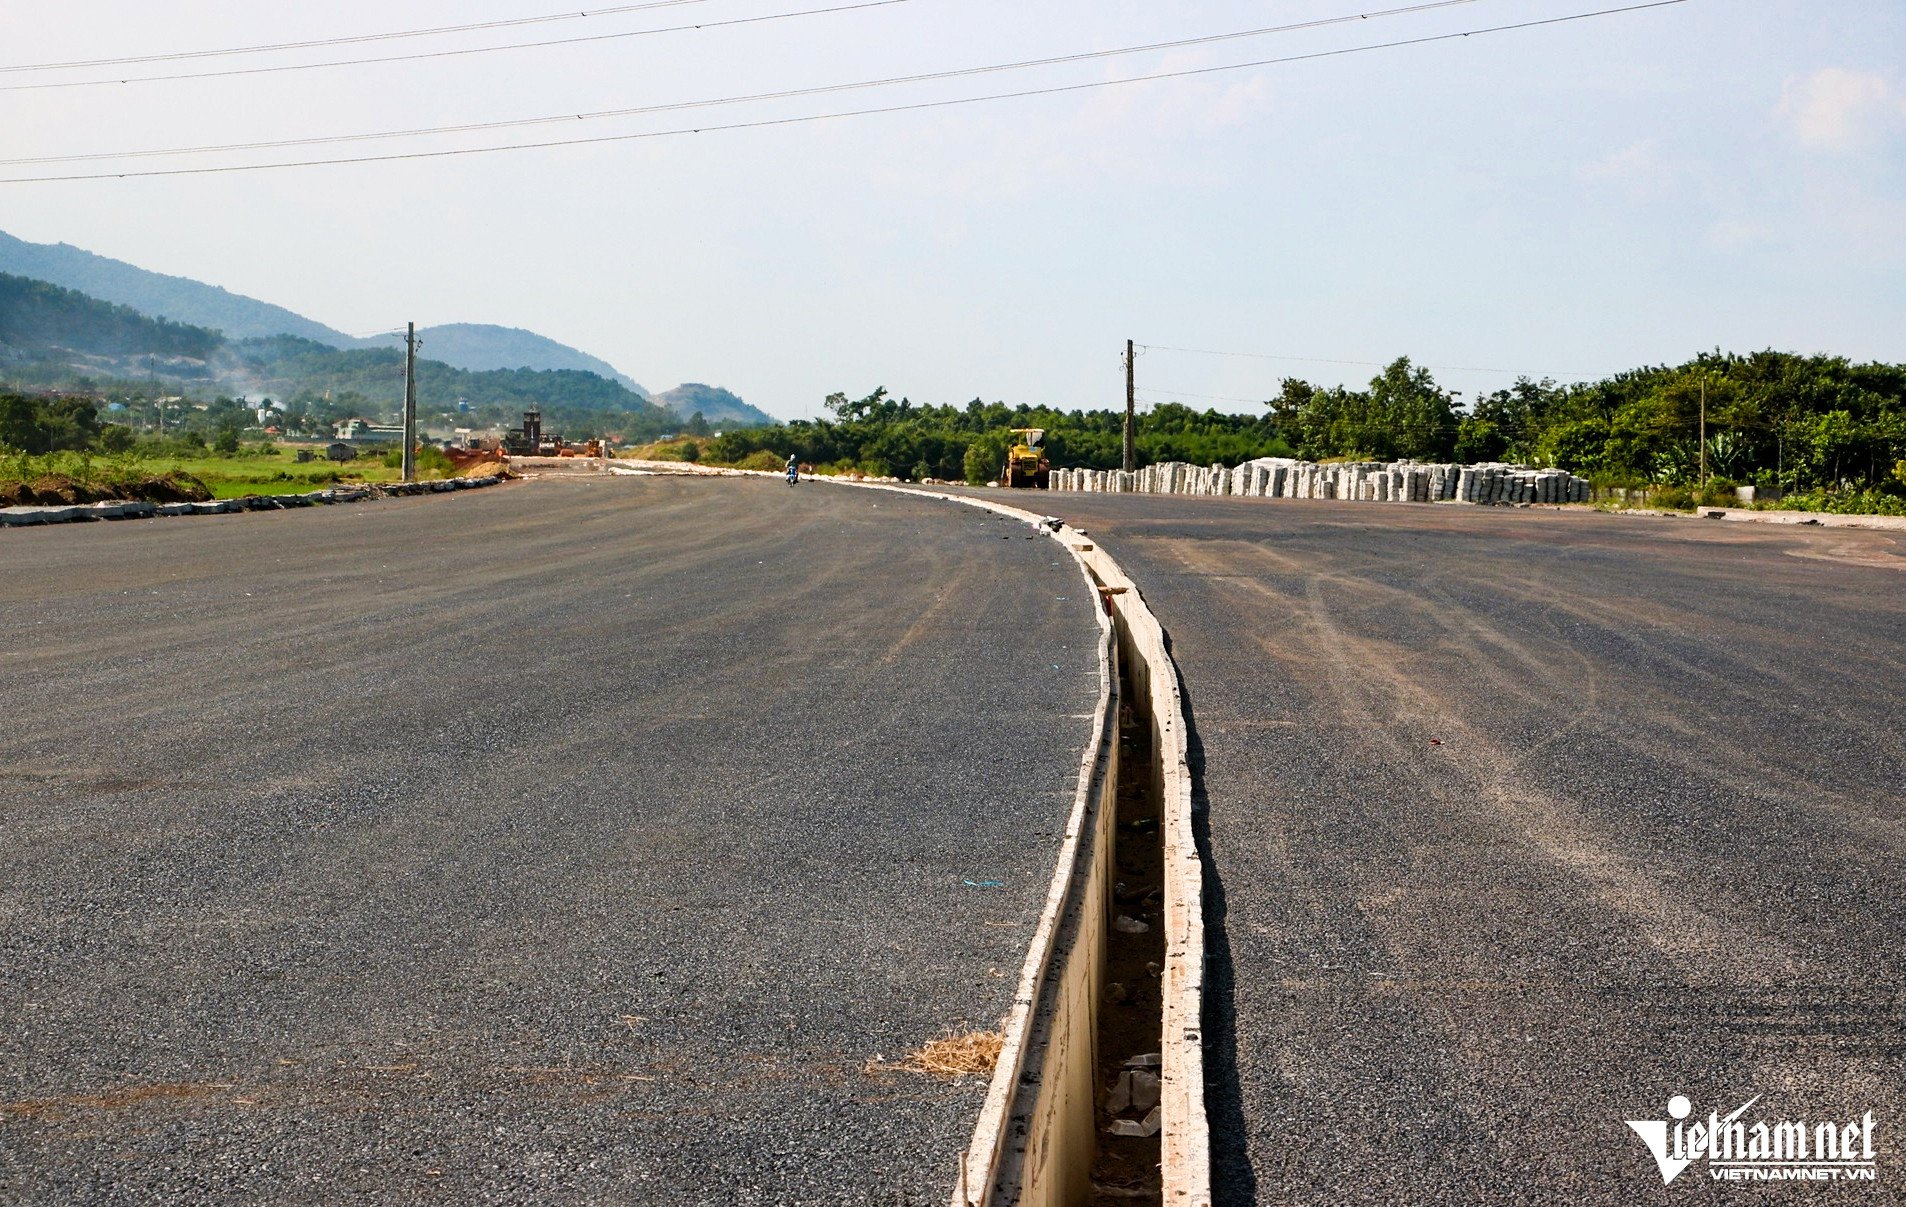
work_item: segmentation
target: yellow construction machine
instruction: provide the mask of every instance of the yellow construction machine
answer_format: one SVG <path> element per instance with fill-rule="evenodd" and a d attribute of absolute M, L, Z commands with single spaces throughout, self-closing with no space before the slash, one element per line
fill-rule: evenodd
<path fill-rule="evenodd" d="M 1018 441 L 1008 450 L 1007 459 L 1000 476 L 1000 485 L 1007 487 L 1045 489 L 1048 483 L 1049 463 L 1041 446 L 1046 430 L 1037 428 L 1010 429 Z"/>

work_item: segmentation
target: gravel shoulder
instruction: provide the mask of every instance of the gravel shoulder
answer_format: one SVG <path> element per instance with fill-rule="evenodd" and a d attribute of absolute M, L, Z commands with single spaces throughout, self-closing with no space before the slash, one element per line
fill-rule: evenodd
<path fill-rule="evenodd" d="M 870 1069 L 951 1028 L 991 1027 L 1005 1010 L 1043 896 L 1097 694 L 1096 629 L 1079 572 L 1052 544 L 975 510 L 892 496 L 734 480 L 595 478 L 517 484 L 469 495 L 188 523 L 133 521 L 6 533 L 0 593 L 0 688 L 0 1197 L 14 1202 L 943 1202 L 985 1086 Z"/>

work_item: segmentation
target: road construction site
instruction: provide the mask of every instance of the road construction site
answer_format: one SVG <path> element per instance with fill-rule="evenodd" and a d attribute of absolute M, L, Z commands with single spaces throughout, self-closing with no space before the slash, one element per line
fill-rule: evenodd
<path fill-rule="evenodd" d="M 1610 1204 L 1763 1200 L 1768 1188 L 1664 1186 L 1626 1119 L 1665 1119 L 1671 1095 L 1724 1114 L 1758 1095 L 1775 1116 L 1906 1118 L 1906 740 L 1898 723 L 1906 645 L 1906 534 L 1432 504 L 1374 509 L 1353 502 L 1053 494 L 1039 504 L 1117 556 L 1167 631 L 1184 688 L 1205 879 L 1205 1058 L 1215 1200 L 1220 1203 Z M 1876 1185 L 1793 1189 L 1790 1194 L 1899 1202 L 1903 1172 L 1884 1162 Z"/>
<path fill-rule="evenodd" d="M 948 1079 L 912 1069 L 912 1053 L 950 1033 L 992 1030 L 1009 1009 L 1041 910 L 1101 691 L 1096 603 L 1072 559 L 1021 524 L 933 501 L 759 482 L 581 476 L 357 507 L 237 515 L 202 524 L 139 520 L 8 531 L 1 595 L 8 722 L 0 739 L 0 968 L 0 1198 L 12 1202 L 376 1202 L 947 1203 L 987 1087 L 985 1075 Z"/>
<path fill-rule="evenodd" d="M 6 533 L 9 727 L 0 739 L 0 957 L 0 1196 L 30 1201 L 346 1201 L 911 1202 L 1626 1203 L 1669 1200 L 1628 1119 L 1660 1118 L 1673 1094 L 1725 1111 L 1760 1093 L 1795 1115 L 1905 1117 L 1905 745 L 1894 722 L 1906 642 L 1906 535 L 1425 504 L 1004 490 L 951 492 L 1057 516 L 1044 526 L 906 492 L 758 479 L 574 475 L 461 495 L 175 525 L 137 521 Z M 938 1036 L 1003 1032 L 1000 1072 L 947 1078 L 920 1071 L 917 1052 Z"/>

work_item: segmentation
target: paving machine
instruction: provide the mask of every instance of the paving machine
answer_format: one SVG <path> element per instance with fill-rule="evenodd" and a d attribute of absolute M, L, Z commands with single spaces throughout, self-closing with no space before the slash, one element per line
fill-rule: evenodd
<path fill-rule="evenodd" d="M 1041 446 L 1045 431 L 1038 428 L 1012 429 L 1012 433 L 1017 439 L 1008 452 L 1006 462 L 1000 477 L 1000 485 L 1008 487 L 1045 489 L 1048 483 L 1049 463 Z"/>

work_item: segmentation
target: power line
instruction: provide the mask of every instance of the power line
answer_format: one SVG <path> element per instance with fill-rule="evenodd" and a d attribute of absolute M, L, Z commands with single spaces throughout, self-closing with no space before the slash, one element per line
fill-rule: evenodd
<path fill-rule="evenodd" d="M 1264 398 L 1249 398 L 1234 396 L 1212 395 L 1179 390 L 1167 387 L 1139 386 L 1135 388 L 1141 393 L 1151 393 L 1164 395 L 1171 399 L 1186 397 L 1204 400 L 1225 401 L 1244 403 L 1262 404 L 1268 400 Z"/>
<path fill-rule="evenodd" d="M 1165 351 L 1240 358 L 1381 368 L 1386 368 L 1390 362 L 1379 362 L 1298 356 L 1153 345 L 1144 345 L 1149 350 Z M 1440 371 L 1489 373 L 1516 376 L 1527 376 L 1527 371 L 1485 367 L 1420 364 L 1413 361 L 1419 367 Z M 1549 375 L 1559 377 L 1589 377 L 1595 374 L 1565 372 Z"/>
<path fill-rule="evenodd" d="M 851 11 L 905 3 L 909 0 L 863 0 L 831 7 L 636 30 L 546 40 L 362 58 L 137 77 L 122 79 L 100 79 L 0 85 L 0 91 L 41 90 L 247 76 L 319 69 L 448 58 L 508 51 L 593 43 L 662 34 L 756 24 L 799 17 Z M 676 3 L 703 2 L 699 0 L 672 0 Z"/>
<path fill-rule="evenodd" d="M 1181 49 L 1193 45 L 1286 33 L 1467 4 L 1476 0 L 1433 0 L 1408 7 L 1143 45 L 942 71 L 730 97 L 521 119 L 358 134 L 134 151 L 0 159 L 1 166 L 273 149 L 483 131 L 634 116 L 745 103 L 780 100 L 1013 71 L 1164 50 Z M 875 0 L 879 3 L 893 3 L 899 0 Z"/>
<path fill-rule="evenodd" d="M 701 3 L 706 0 L 650 0 L 643 3 L 529 17 L 371 34 L 235 47 L 109 58 L 28 64 L 0 65 L 0 73 L 9 73 L 114 66 L 220 57 L 418 38 L 592 18 Z"/>
<path fill-rule="evenodd" d="M 1679 5 L 1690 0 L 1652 0 L 1648 2 L 1462 31 L 1229 64 L 1154 73 L 1114 80 L 1095 81 L 972 96 L 704 126 L 486 146 L 263 163 L 0 178 L 0 184 L 39 183 L 214 174 L 363 163 L 393 162 L 653 139 L 685 135 L 783 127 L 846 118 L 938 109 L 994 101 L 1065 94 L 1161 80 L 1179 79 L 1449 41 L 1473 36 L 1522 30 Z"/>

